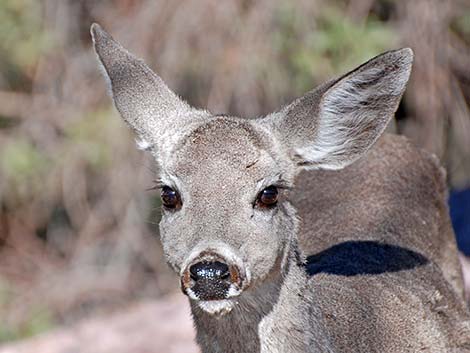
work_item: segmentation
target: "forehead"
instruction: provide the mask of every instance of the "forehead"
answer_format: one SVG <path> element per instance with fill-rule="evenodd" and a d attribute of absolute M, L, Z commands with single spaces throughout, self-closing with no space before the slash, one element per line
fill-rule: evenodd
<path fill-rule="evenodd" d="M 261 178 L 266 174 L 270 174 L 276 166 L 276 162 L 271 150 L 271 144 L 268 137 L 256 129 L 246 120 L 224 117 L 219 117 L 193 130 L 177 147 L 174 151 L 174 158 L 169 171 L 181 178 L 202 176 L 207 181 L 221 180 L 226 182 L 244 177 Z"/>

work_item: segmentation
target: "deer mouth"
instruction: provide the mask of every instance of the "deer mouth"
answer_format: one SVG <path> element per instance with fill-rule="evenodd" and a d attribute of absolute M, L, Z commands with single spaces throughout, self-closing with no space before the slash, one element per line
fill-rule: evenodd
<path fill-rule="evenodd" d="M 218 316 L 222 316 L 227 314 L 231 312 L 237 302 L 232 301 L 234 300 L 227 299 L 223 300 L 201 301 L 197 301 L 197 306 L 204 311 L 210 315 Z"/>

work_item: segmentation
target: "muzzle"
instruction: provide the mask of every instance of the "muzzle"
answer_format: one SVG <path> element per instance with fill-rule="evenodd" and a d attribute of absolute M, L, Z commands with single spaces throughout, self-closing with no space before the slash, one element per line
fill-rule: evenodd
<path fill-rule="evenodd" d="M 237 296 L 240 294 L 246 281 L 246 276 L 237 264 L 232 263 L 215 252 L 204 252 L 197 256 L 185 269 L 182 273 L 181 282 L 182 291 L 192 299 L 197 300 L 205 301 L 222 300 Z"/>

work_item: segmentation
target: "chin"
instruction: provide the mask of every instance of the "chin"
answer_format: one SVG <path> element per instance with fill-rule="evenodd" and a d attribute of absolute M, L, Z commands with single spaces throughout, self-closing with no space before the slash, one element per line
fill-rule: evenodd
<path fill-rule="evenodd" d="M 232 300 L 228 299 L 223 299 L 221 300 L 214 300 L 202 301 L 200 300 L 196 302 L 196 305 L 205 312 L 211 315 L 218 316 L 223 316 L 231 312 L 236 304 L 236 302 Z"/>

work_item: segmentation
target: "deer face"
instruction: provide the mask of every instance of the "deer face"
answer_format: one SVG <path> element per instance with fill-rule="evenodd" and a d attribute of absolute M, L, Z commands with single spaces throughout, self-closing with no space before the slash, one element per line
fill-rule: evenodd
<path fill-rule="evenodd" d="M 161 174 L 163 205 L 163 215 L 160 225 L 160 234 L 168 261 L 181 276 L 182 290 L 193 299 L 200 302 L 203 308 L 229 309 L 239 295 L 251 284 L 263 280 L 270 272 L 281 264 L 294 231 L 296 222 L 294 213 L 287 201 L 287 190 L 292 185 L 295 167 L 292 162 L 276 150 L 276 141 L 260 128 L 242 119 L 222 117 L 215 117 L 191 132 L 174 147 L 171 160 L 163 164 Z M 171 195 L 176 202 L 165 204 L 166 194 Z M 207 301 L 217 301 L 216 305 L 204 303 Z"/>
<path fill-rule="evenodd" d="M 361 157 L 382 133 L 397 107 L 411 70 L 412 52 L 408 49 L 389 52 L 375 58 L 353 71 L 310 92 L 279 111 L 264 118 L 252 120 L 212 115 L 208 112 L 192 108 L 170 91 L 163 81 L 142 62 L 124 49 L 96 24 L 91 29 L 95 49 L 109 79 L 115 104 L 122 117 L 141 139 L 141 144 L 154 155 L 160 170 L 160 183 L 163 207 L 160 234 L 167 260 L 180 276 L 183 291 L 204 310 L 211 314 L 229 312 L 237 300 L 241 300 L 249 288 L 257 286 L 283 271 L 296 243 L 296 221 L 295 212 L 288 202 L 288 189 L 293 186 L 295 175 L 302 169 L 341 169 Z"/>

